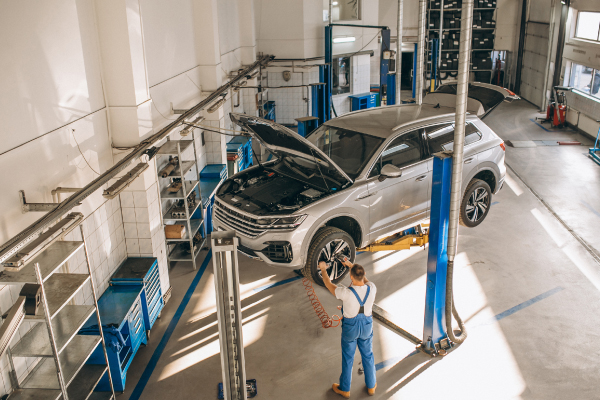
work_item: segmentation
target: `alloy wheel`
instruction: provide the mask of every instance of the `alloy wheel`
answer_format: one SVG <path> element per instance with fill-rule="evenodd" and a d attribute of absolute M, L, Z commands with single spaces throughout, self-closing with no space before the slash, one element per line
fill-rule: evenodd
<path fill-rule="evenodd" d="M 484 187 L 479 187 L 472 193 L 466 205 L 465 212 L 468 219 L 472 222 L 476 222 L 483 218 L 489 206 L 489 201 L 490 197 L 488 192 Z"/>
<path fill-rule="evenodd" d="M 351 258 L 351 249 L 347 242 L 342 239 L 334 239 L 325 245 L 319 254 L 318 262 L 324 261 L 328 265 L 327 272 L 332 281 L 344 275 L 347 269 L 338 258 L 338 257 L 343 260 L 344 257 Z M 319 269 L 318 274 L 321 278 L 322 274 Z"/>

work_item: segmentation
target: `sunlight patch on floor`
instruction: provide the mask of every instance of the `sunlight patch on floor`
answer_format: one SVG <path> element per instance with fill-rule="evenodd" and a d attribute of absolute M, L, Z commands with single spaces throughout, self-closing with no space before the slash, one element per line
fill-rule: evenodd
<path fill-rule="evenodd" d="M 414 345 L 404 339 L 399 347 L 397 336 L 378 324 L 377 329 L 382 356 L 381 360 L 398 359 L 397 364 L 384 367 L 378 374 L 378 379 L 387 380 L 390 376 L 385 374 L 397 374 L 402 377 L 386 389 L 386 398 L 399 399 L 461 398 L 468 399 L 519 399 L 526 386 L 518 365 L 498 321 L 494 320 L 494 311 L 487 305 L 487 298 L 474 270 L 467 253 L 463 252 L 458 254 L 455 261 L 454 285 L 456 306 L 462 318 L 468 321 L 469 336 L 463 345 L 437 363 L 426 365 L 429 359 L 420 354 L 410 355 L 414 350 Z M 379 305 L 397 317 L 402 327 L 418 337 L 422 335 L 424 312 L 426 277 L 425 273 L 390 295 L 378 301 Z M 442 375 L 443 381 L 449 384 L 430 385 Z"/>
<path fill-rule="evenodd" d="M 166 365 L 158 377 L 158 381 L 166 379 L 211 357 L 220 353 L 219 337 L 218 332 L 189 346 L 185 349 L 176 352 L 173 356 L 177 355 L 211 339 L 216 337 L 216 339 L 182 356 Z M 256 342 L 263 336 L 268 316 L 269 307 L 247 317 L 242 319 L 243 329 L 243 336 L 244 348 Z"/>
<path fill-rule="evenodd" d="M 555 218 L 543 213 L 535 207 L 531 212 L 536 219 L 551 238 L 587 279 L 600 291 L 600 268 L 597 263 L 581 244 L 574 239 Z"/>
<path fill-rule="evenodd" d="M 507 171 L 505 175 L 505 181 L 510 188 L 515 194 L 516 196 L 520 196 L 523 192 L 523 188 L 522 187 L 511 175 L 508 171 Z"/>

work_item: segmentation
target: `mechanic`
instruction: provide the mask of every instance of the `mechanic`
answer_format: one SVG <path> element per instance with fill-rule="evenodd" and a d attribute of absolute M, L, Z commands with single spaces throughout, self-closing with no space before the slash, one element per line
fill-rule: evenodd
<path fill-rule="evenodd" d="M 334 383 L 332 387 L 334 392 L 346 398 L 350 398 L 350 389 L 355 352 L 357 344 L 361 355 L 368 395 L 374 395 L 377 384 L 375 372 L 374 357 L 372 349 L 373 328 L 372 311 L 376 293 L 376 286 L 366 278 L 364 269 L 361 265 L 350 263 L 346 257 L 343 264 L 350 269 L 350 278 L 352 283 L 350 287 L 338 286 L 332 283 L 327 272 L 328 265 L 322 261 L 318 265 L 322 273 L 322 278 L 326 287 L 335 297 L 343 302 L 342 311 L 342 371 L 339 384 Z"/>

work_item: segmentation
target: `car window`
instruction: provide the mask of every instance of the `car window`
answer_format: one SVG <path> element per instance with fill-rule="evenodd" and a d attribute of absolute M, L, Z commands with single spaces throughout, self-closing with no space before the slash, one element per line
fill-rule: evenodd
<path fill-rule="evenodd" d="M 384 139 L 366 134 L 339 128 L 323 125 L 311 133 L 306 139 L 321 150 L 347 174 L 353 180 L 360 174 L 371 158 L 383 143 Z"/>
<path fill-rule="evenodd" d="M 376 162 L 369 176 L 372 177 L 379 175 L 382 167 L 387 164 L 392 164 L 400 168 L 413 164 L 421 160 L 423 152 L 421 142 L 421 136 L 423 132 L 423 129 L 419 129 L 402 135 L 393 140 L 386 148 Z"/>
<path fill-rule="evenodd" d="M 426 129 L 428 140 L 430 154 L 432 154 L 443 151 L 448 151 L 453 149 L 454 129 L 454 124 L 442 124 L 428 127 Z M 483 137 L 477 129 L 472 123 L 467 123 L 465 129 L 465 146 L 478 141 Z"/>

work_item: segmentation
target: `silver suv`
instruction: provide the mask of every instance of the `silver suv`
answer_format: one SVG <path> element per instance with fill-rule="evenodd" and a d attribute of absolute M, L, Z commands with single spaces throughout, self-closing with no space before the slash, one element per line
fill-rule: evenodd
<path fill-rule="evenodd" d="M 243 114 L 231 114 L 232 121 L 252 134 L 274 156 L 274 160 L 256 165 L 229 178 L 218 188 L 213 213 L 214 229 L 234 229 L 240 236 L 239 251 L 274 266 L 298 269 L 318 283 L 322 283 L 317 263 L 324 260 L 330 266 L 329 273 L 335 283 L 348 273 L 335 256 L 346 256 L 353 261 L 357 249 L 428 220 L 433 162 L 431 154 L 452 149 L 455 112 L 454 108 L 456 84 L 447 84 L 425 97 L 424 105 L 404 105 L 383 107 L 354 112 L 328 121 L 305 138 L 285 127 L 270 121 Z M 502 187 L 505 174 L 503 141 L 479 119 L 504 100 L 517 98 L 510 91 L 491 85 L 470 84 L 464 155 L 463 184 L 464 194 L 461 206 L 460 221 L 465 226 L 474 227 L 481 223 L 488 214 L 493 195 Z"/>

